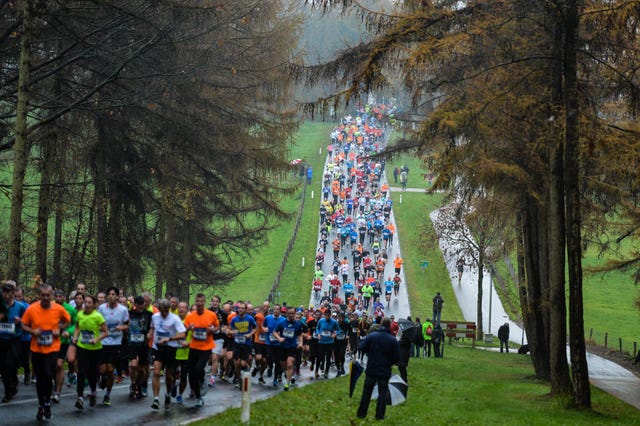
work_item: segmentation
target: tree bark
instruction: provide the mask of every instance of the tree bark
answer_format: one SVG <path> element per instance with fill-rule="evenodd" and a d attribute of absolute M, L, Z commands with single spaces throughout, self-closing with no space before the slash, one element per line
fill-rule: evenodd
<path fill-rule="evenodd" d="M 483 296 L 483 279 L 484 259 L 483 250 L 479 250 L 478 255 L 478 260 L 477 264 L 478 268 L 478 277 L 477 284 L 478 288 L 477 295 L 477 338 L 481 340 L 483 339 L 484 332 L 483 317 L 483 310 L 482 306 Z M 492 330 L 488 330 L 489 334 Z"/>
<path fill-rule="evenodd" d="M 19 3 L 22 7 L 20 13 L 23 25 L 20 42 L 20 48 L 17 102 L 16 113 L 15 143 L 13 147 L 14 160 L 13 167 L 10 225 L 8 239 L 8 268 L 7 273 L 9 278 L 19 283 L 21 258 L 21 248 L 22 216 L 24 200 L 24 182 L 29 152 L 27 136 L 27 120 L 30 77 L 32 22 L 31 9 L 31 1 L 26 0 Z"/>
<path fill-rule="evenodd" d="M 563 5 L 564 25 L 565 34 L 564 41 L 565 118 L 565 175 L 567 226 L 567 247 L 569 278 L 569 314 L 571 367 L 574 383 L 574 401 L 578 408 L 591 408 L 590 387 L 584 335 L 583 312 L 581 220 L 579 169 L 580 160 L 579 139 L 579 97 L 577 73 L 577 42 L 579 26 L 579 2 L 575 0 L 566 0 Z"/>
<path fill-rule="evenodd" d="M 566 241 L 565 234 L 564 191 L 564 170 L 563 166 L 564 156 L 561 127 L 557 124 L 560 118 L 555 115 L 562 110 L 562 98 L 563 88 L 561 48 L 562 34 L 559 30 L 559 22 L 556 8 L 547 21 L 552 22 L 555 41 L 552 47 L 552 57 L 556 59 L 551 62 L 550 76 L 551 94 L 550 107 L 548 111 L 549 119 L 548 143 L 549 147 L 549 198 L 548 219 L 549 263 L 549 304 L 550 308 L 549 321 L 549 339 L 551 383 L 551 395 L 570 395 L 572 387 L 568 364 L 566 347 L 567 343 L 566 325 L 565 264 L 566 259 L 565 252 Z"/>
<path fill-rule="evenodd" d="M 537 218 L 542 214 L 537 205 L 537 200 L 527 197 L 525 201 L 526 206 L 523 217 L 524 253 L 527 287 L 526 291 L 527 299 L 527 308 L 530 320 L 528 340 L 531 356 L 537 378 L 546 381 L 550 381 L 550 371 L 548 341 L 545 329 L 544 313 L 540 272 L 540 263 L 538 247 L 540 243 L 539 239 L 540 233 L 539 229 L 540 223 Z"/>

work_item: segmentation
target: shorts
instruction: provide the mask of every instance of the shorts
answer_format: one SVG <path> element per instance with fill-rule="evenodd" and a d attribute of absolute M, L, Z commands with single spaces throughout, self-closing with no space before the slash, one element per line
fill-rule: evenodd
<path fill-rule="evenodd" d="M 211 352 L 216 355 L 221 356 L 222 356 L 224 347 L 225 341 L 224 339 L 218 339 L 214 340 L 215 345 Z"/>
<path fill-rule="evenodd" d="M 255 355 L 261 355 L 266 357 L 268 354 L 268 348 L 266 344 L 254 344 L 254 347 L 253 345 Z"/>
<path fill-rule="evenodd" d="M 138 346 L 128 345 L 125 352 L 127 360 L 129 361 L 138 359 L 138 366 L 146 366 L 150 364 L 149 353 L 149 347 L 146 345 L 142 345 Z"/>
<path fill-rule="evenodd" d="M 161 362 L 165 369 L 172 369 L 176 367 L 177 361 L 175 357 L 177 348 L 169 346 L 161 346 L 157 349 L 153 349 L 152 352 L 154 362 Z"/>
<path fill-rule="evenodd" d="M 241 344 L 235 344 L 234 346 L 233 353 L 233 357 L 234 359 L 239 360 L 248 361 L 251 355 L 251 351 L 252 347 L 251 345 Z"/>
<path fill-rule="evenodd" d="M 58 353 L 57 359 L 61 359 L 65 360 L 69 345 L 68 343 L 63 343 L 65 344 L 61 344 L 60 350 Z"/>
<path fill-rule="evenodd" d="M 114 366 L 117 366 L 121 359 L 121 345 L 103 345 L 101 352 L 101 364 L 110 364 Z"/>
<path fill-rule="evenodd" d="M 288 357 L 289 358 L 296 358 L 297 356 L 297 347 L 287 348 L 282 348 L 281 346 L 280 353 L 280 361 L 286 361 Z"/>

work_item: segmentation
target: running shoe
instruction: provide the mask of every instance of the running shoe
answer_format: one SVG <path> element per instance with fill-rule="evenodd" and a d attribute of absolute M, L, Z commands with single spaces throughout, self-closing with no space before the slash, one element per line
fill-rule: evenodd
<path fill-rule="evenodd" d="M 44 418 L 44 407 L 39 407 L 37 412 L 37 416 L 36 417 L 37 421 L 42 421 Z"/>
<path fill-rule="evenodd" d="M 78 397 L 77 402 L 76 400 L 75 406 L 77 409 L 82 410 L 84 407 L 84 401 L 82 397 Z"/>
<path fill-rule="evenodd" d="M 277 387 L 278 383 L 277 379 L 274 379 L 273 382 L 273 386 L 276 387 Z"/>
<path fill-rule="evenodd" d="M 257 375 L 258 371 L 258 369 L 257 368 L 253 368 L 251 372 L 251 376 L 254 377 Z"/>
<path fill-rule="evenodd" d="M 204 402 L 203 398 L 198 398 L 196 401 L 196 402 L 195 406 L 198 407 L 202 407 L 204 406 Z"/>
<path fill-rule="evenodd" d="M 51 397 L 51 401 L 55 403 L 59 403 L 60 401 L 60 393 L 56 392 L 55 391 Z"/>
<path fill-rule="evenodd" d="M 101 389 L 105 389 L 106 387 L 107 382 L 106 377 L 105 375 L 101 375 L 99 379 L 99 388 Z"/>
<path fill-rule="evenodd" d="M 216 383 L 215 376 L 216 375 L 211 374 L 210 377 L 208 384 L 209 387 L 214 387 Z"/>
<path fill-rule="evenodd" d="M 323 376 L 325 378 L 323 379 L 328 379 L 328 374 L 326 371 Z"/>
<path fill-rule="evenodd" d="M 174 383 L 173 387 L 172 385 L 171 394 L 170 392 L 171 397 L 175 398 L 177 395 L 178 383 Z"/>
<path fill-rule="evenodd" d="M 182 404 L 183 403 L 183 399 L 182 395 L 177 395 L 176 397 L 176 401 L 178 404 Z"/>
<path fill-rule="evenodd" d="M 206 395 L 208 391 L 208 386 L 203 383 L 202 383 L 200 388 L 200 392 L 202 397 Z"/>
<path fill-rule="evenodd" d="M 107 406 L 111 406 L 111 403 L 110 396 L 106 395 L 103 398 L 103 405 Z"/>
<path fill-rule="evenodd" d="M 267 371 L 267 377 L 272 377 L 273 373 L 273 370 L 270 366 Z"/>
<path fill-rule="evenodd" d="M 263 377 L 259 377 L 258 382 L 258 383 L 263 385 L 266 384 L 266 383 Z"/>
<path fill-rule="evenodd" d="M 171 398 L 171 397 L 167 395 L 164 400 L 164 409 L 167 410 L 170 408 Z"/>
<path fill-rule="evenodd" d="M 52 418 L 51 406 L 47 404 L 45 404 L 44 409 L 44 418 L 48 420 Z"/>
<path fill-rule="evenodd" d="M 285 383 L 283 388 L 285 392 L 286 391 L 289 391 L 289 383 Z"/>
<path fill-rule="evenodd" d="M 147 397 L 148 395 L 148 393 L 147 386 L 143 386 L 141 390 L 141 393 L 142 397 Z"/>
<path fill-rule="evenodd" d="M 315 372 L 314 378 L 317 379 L 321 378 L 320 377 L 319 373 L 317 372 Z"/>
<path fill-rule="evenodd" d="M 92 407 L 96 405 L 96 400 L 97 395 L 95 393 L 91 393 L 89 396 L 89 405 Z"/>
<path fill-rule="evenodd" d="M 290 382 L 292 385 L 296 383 L 296 377 L 292 377 Z"/>
<path fill-rule="evenodd" d="M 154 397 L 152 404 L 151 403 L 151 408 L 155 410 L 158 410 L 160 406 L 160 402 L 158 397 Z"/>

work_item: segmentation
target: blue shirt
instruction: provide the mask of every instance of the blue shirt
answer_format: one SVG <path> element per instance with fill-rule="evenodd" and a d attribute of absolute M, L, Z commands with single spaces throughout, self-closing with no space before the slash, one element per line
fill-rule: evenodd
<path fill-rule="evenodd" d="M 354 288 L 352 283 L 346 282 L 343 285 L 343 289 L 344 293 L 353 293 Z"/>
<path fill-rule="evenodd" d="M 242 344 L 250 346 L 252 343 L 252 339 L 249 337 L 245 337 L 254 330 L 257 326 L 255 319 L 249 314 L 242 315 L 242 317 L 238 315 L 233 318 L 230 324 L 230 327 L 238 331 L 235 335 L 234 340 L 236 344 Z"/>
<path fill-rule="evenodd" d="M 12 306 L 8 308 L 4 321 L 0 322 L 0 340 L 10 340 L 18 338 L 22 336 L 21 323 L 15 323 L 15 318 L 21 318 L 26 309 L 25 305 L 15 300 Z"/>
<path fill-rule="evenodd" d="M 334 343 L 334 338 L 331 333 L 338 333 L 339 327 L 337 321 L 331 318 L 328 320 L 325 318 L 321 318 L 318 323 L 315 333 L 319 339 L 318 344 L 330 344 Z"/>
<path fill-rule="evenodd" d="M 286 339 L 280 343 L 281 347 L 289 349 L 297 347 L 298 342 L 298 338 L 302 332 L 302 328 L 300 322 L 295 320 L 291 322 L 287 320 L 277 325 L 276 330 L 282 338 L 283 337 Z"/>
<path fill-rule="evenodd" d="M 266 344 L 271 345 L 278 346 L 279 344 L 278 340 L 271 334 L 275 331 L 278 325 L 287 321 L 282 315 L 276 318 L 273 314 L 269 314 L 265 319 L 262 326 L 268 328 Z"/>

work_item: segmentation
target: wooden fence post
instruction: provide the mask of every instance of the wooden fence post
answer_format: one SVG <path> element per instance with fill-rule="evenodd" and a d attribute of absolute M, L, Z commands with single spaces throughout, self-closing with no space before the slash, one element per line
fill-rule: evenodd
<path fill-rule="evenodd" d="M 622 353 L 622 339 L 623 338 L 619 337 L 619 352 Z"/>
<path fill-rule="evenodd" d="M 608 332 L 605 332 L 604 339 L 604 348 L 607 348 L 608 344 Z"/>

